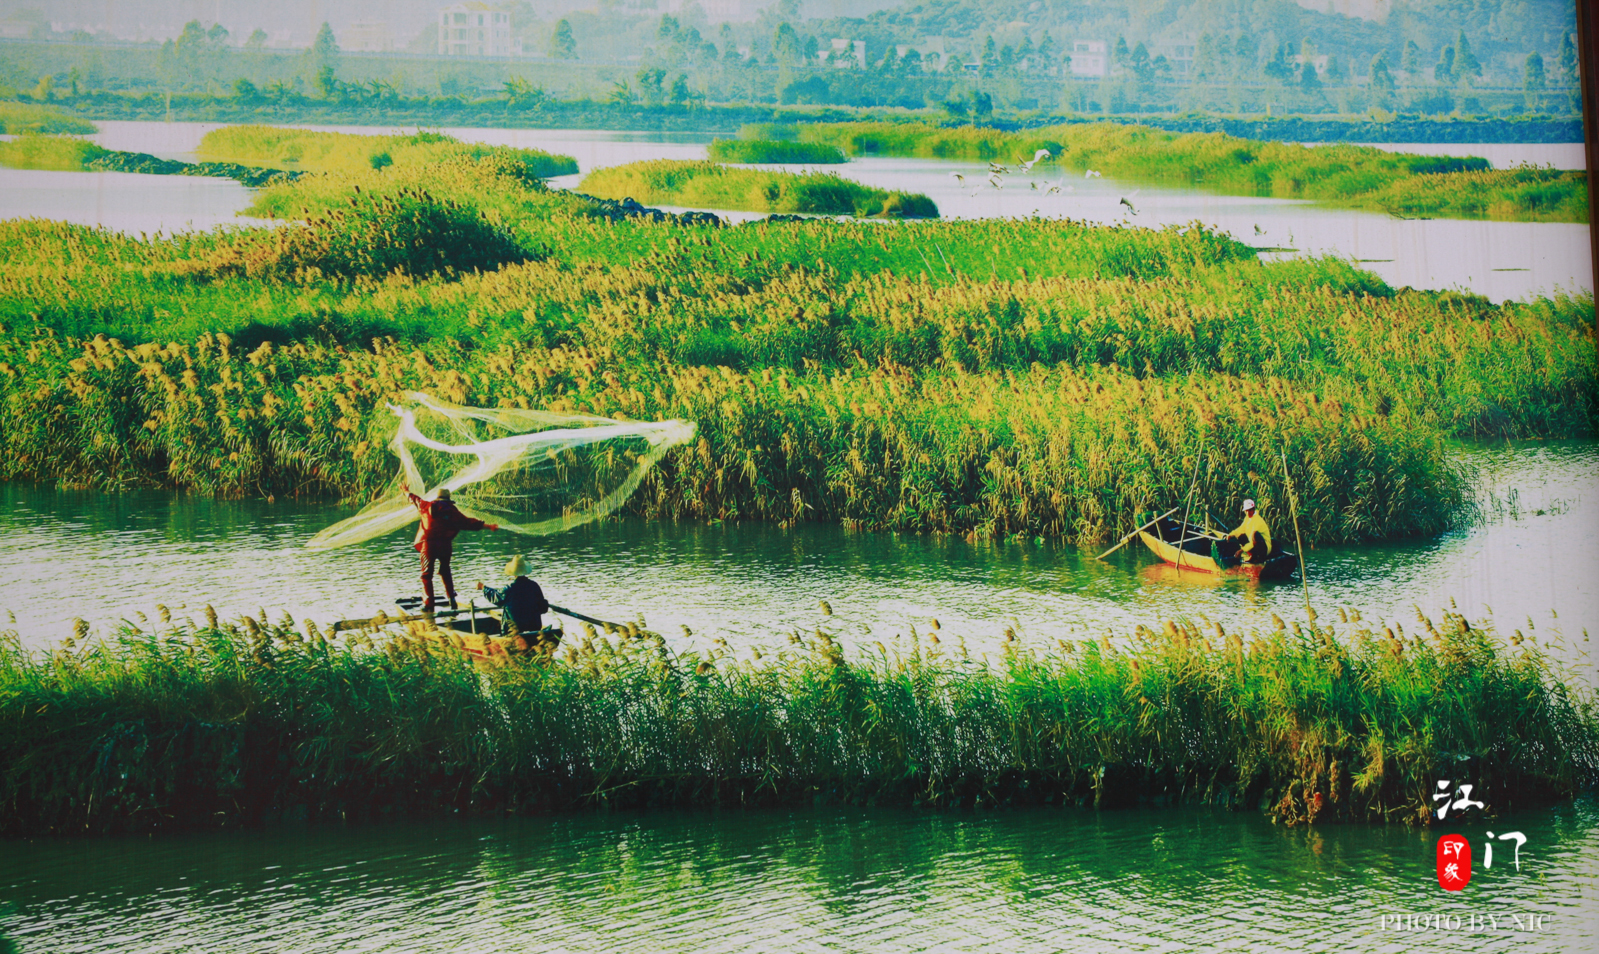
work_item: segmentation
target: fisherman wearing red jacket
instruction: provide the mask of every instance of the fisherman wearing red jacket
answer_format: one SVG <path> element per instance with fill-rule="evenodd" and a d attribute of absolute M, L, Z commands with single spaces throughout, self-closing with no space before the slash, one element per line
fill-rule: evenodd
<path fill-rule="evenodd" d="M 413 493 L 407 493 L 410 499 L 420 512 L 420 524 L 413 546 L 421 554 L 421 578 L 426 599 L 424 609 L 437 605 L 433 587 L 433 574 L 436 561 L 449 606 L 456 608 L 456 597 L 450 563 L 455 535 L 462 531 L 497 530 L 499 525 L 468 517 L 453 504 L 449 489 L 440 489 L 431 501 Z"/>

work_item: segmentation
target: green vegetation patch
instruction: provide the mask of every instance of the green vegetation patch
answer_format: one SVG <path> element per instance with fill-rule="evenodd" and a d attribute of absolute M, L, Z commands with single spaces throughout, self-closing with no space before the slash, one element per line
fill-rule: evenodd
<path fill-rule="evenodd" d="M 0 476 L 108 487 L 168 486 L 226 495 L 317 493 L 366 500 L 393 478 L 388 402 L 409 389 L 480 407 L 511 406 L 699 422 L 699 445 L 668 457 L 628 504 L 633 513 L 687 519 L 825 521 L 867 528 L 1097 542 L 1132 528 L 1138 515 L 1182 498 L 1204 447 L 1199 493 L 1217 506 L 1249 496 L 1282 518 L 1281 452 L 1294 468 L 1306 541 L 1321 543 L 1436 533 L 1460 519 L 1468 477 L 1452 465 L 1444 441 L 1452 435 L 1580 436 L 1599 425 L 1599 365 L 1591 295 L 1495 305 L 1474 296 L 1400 291 L 1337 259 L 1261 264 L 1247 246 L 1206 228 L 1105 228 L 1064 221 L 886 222 L 814 220 L 733 228 L 612 219 L 592 201 L 523 178 L 496 158 L 308 175 L 262 188 L 251 211 L 289 224 L 140 240 L 80 226 L 38 221 L 0 223 Z"/>
<path fill-rule="evenodd" d="M 806 143 L 776 140 L 736 140 L 716 139 L 710 144 L 708 154 L 711 160 L 719 162 L 754 164 L 842 164 L 848 160 L 838 147 L 822 143 Z"/>
<path fill-rule="evenodd" d="M 197 151 L 202 160 L 318 172 L 349 173 L 392 166 L 415 166 L 433 164 L 448 160 L 492 159 L 503 169 L 529 181 L 578 172 L 576 160 L 538 150 L 464 143 L 439 133 L 421 132 L 410 135 L 373 136 L 266 126 L 235 126 L 214 130 L 204 136 Z"/>
<path fill-rule="evenodd" d="M 1048 648 L 1007 637 L 1001 659 L 972 660 L 958 638 L 898 637 L 848 653 L 821 629 L 764 658 L 670 651 L 661 637 L 629 630 L 570 636 L 559 659 L 535 657 L 482 670 L 465 653 L 407 636 L 327 638 L 313 622 L 218 621 L 210 609 L 207 625 L 181 624 L 28 654 L 11 633 L 0 640 L 0 832 L 10 837 L 251 824 L 294 815 L 344 820 L 406 813 L 540 811 L 569 807 L 850 803 L 950 806 L 1053 803 L 1112 807 L 1150 798 L 1185 799 L 1252 808 L 1289 824 L 1350 820 L 1428 822 L 1435 778 L 1464 766 L 1501 811 L 1526 810 L 1593 789 L 1599 781 L 1599 714 L 1590 695 L 1570 687 L 1530 641 L 1516 647 L 1450 613 L 1438 626 L 1424 616 L 1415 636 L 1359 622 L 1238 634 L 1172 622 L 1112 640 L 1062 641 Z"/>
<path fill-rule="evenodd" d="M 597 170 L 584 177 L 580 189 L 602 198 L 619 199 L 630 197 L 644 203 L 776 213 L 850 215 L 860 218 L 937 218 L 937 206 L 924 195 L 893 192 L 856 183 L 833 174 L 815 173 L 801 174 L 730 168 L 711 161 L 653 160 Z"/>
<path fill-rule="evenodd" d="M 93 123 L 69 113 L 57 107 L 11 101 L 0 101 L 0 134 L 16 136 L 41 135 L 90 135 L 99 131 Z"/>
<path fill-rule="evenodd" d="M 1014 164 L 1030 159 L 1040 149 L 1050 150 L 1051 162 L 1076 174 L 1088 169 L 1116 178 L 1192 186 L 1226 194 L 1307 199 L 1327 204 L 1406 216 L 1517 221 L 1587 222 L 1587 173 L 1535 168 L 1492 170 L 1484 158 L 1407 155 L 1354 145 L 1311 146 L 1240 139 L 1221 133 L 1171 133 L 1145 126 L 1110 123 L 1060 125 L 1016 132 L 973 128 L 943 128 L 914 123 L 840 123 L 777 127 L 746 127 L 741 135 L 761 135 L 836 146 L 848 155 L 887 155 Z"/>
<path fill-rule="evenodd" d="M 91 162 L 108 153 L 105 149 L 91 142 L 66 136 L 27 134 L 10 141 L 0 141 L 0 165 L 8 168 L 57 171 L 85 171 Z"/>

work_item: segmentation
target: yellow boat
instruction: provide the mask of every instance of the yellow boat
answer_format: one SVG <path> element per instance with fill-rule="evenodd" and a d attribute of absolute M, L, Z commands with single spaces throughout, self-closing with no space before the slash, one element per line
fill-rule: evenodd
<path fill-rule="evenodd" d="M 1212 574 L 1270 580 L 1291 578 L 1297 566 L 1298 557 L 1290 551 L 1274 549 L 1264 564 L 1230 564 L 1216 552 L 1215 545 L 1226 539 L 1224 534 L 1200 525 L 1166 517 L 1158 520 L 1150 527 L 1139 532 L 1139 537 L 1150 550 L 1166 563 L 1179 569 Z"/>

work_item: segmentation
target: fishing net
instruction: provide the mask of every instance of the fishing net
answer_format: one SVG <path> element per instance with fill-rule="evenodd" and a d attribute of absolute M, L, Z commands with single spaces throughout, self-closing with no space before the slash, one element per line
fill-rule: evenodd
<path fill-rule="evenodd" d="M 560 532 L 608 515 L 624 503 L 666 451 L 693 440 L 697 427 L 688 421 L 620 422 L 595 416 L 532 410 L 464 407 L 411 391 L 403 406 L 389 405 L 399 422 L 390 446 L 400 462 L 400 471 L 384 496 L 354 516 L 320 531 L 306 546 L 319 550 L 348 546 L 388 534 L 419 518 L 407 492 L 429 497 L 446 488 L 466 515 L 498 524 L 502 530 L 535 536 Z"/>

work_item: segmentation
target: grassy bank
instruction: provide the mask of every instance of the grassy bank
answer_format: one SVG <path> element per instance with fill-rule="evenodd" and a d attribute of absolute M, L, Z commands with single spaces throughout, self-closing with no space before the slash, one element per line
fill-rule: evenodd
<path fill-rule="evenodd" d="M 656 637 L 590 634 L 571 638 L 560 659 L 477 669 L 454 649 L 429 649 L 410 636 L 375 646 L 365 635 L 329 643 L 316 628 L 256 621 L 169 626 L 30 656 L 9 636 L 0 649 L 0 821 L 7 836 L 230 826 L 287 817 L 354 819 L 400 813 L 536 811 L 593 806 L 857 803 L 919 805 L 1217 803 L 1266 812 L 1287 823 L 1345 820 L 1427 821 L 1435 779 L 1469 777 L 1494 811 L 1525 809 L 1592 790 L 1599 781 L 1599 716 L 1593 700 L 1567 687 L 1530 640 L 1514 646 L 1447 613 L 1440 627 L 1423 617 L 1413 636 L 1360 623 L 1232 635 L 1213 624 L 1168 623 L 1117 641 L 1007 642 L 999 660 L 973 661 L 952 634 L 896 637 L 849 654 L 819 630 L 767 655 L 673 654 Z"/>
<path fill-rule="evenodd" d="M 893 192 L 863 185 L 832 174 L 813 173 L 801 174 L 731 168 L 709 161 L 654 160 L 595 170 L 584 177 L 579 189 L 599 197 L 619 200 L 629 196 L 642 203 L 777 213 L 851 215 L 860 218 L 937 218 L 938 211 L 935 204 L 924 195 Z"/>
<path fill-rule="evenodd" d="M 107 153 L 102 147 L 84 140 L 62 136 L 27 134 L 10 141 L 0 142 L 0 165 L 7 168 L 58 171 L 87 171 L 91 162 Z"/>
<path fill-rule="evenodd" d="M 752 125 L 740 131 L 746 138 L 792 138 L 800 142 L 833 145 L 848 155 L 888 155 L 1011 163 L 1031 157 L 1037 149 L 1050 149 L 1055 169 L 1075 174 L 1091 169 L 1112 177 L 1144 182 L 1185 185 L 1226 194 L 1308 199 L 1329 205 L 1409 216 L 1517 221 L 1586 222 L 1588 218 L 1587 174 L 1529 167 L 1493 171 L 1486 160 L 1397 154 L 1368 147 L 1345 145 L 1308 147 L 1296 144 L 1239 139 L 1220 133 L 1178 134 L 1142 126 L 1107 123 L 1063 125 L 1009 132 L 971 127 L 953 129 L 910 123 L 842 123 L 793 126 Z"/>
<path fill-rule="evenodd" d="M 539 150 L 464 143 L 439 133 L 423 132 L 407 135 L 371 136 L 266 126 L 233 126 L 211 131 L 203 137 L 196 153 L 203 161 L 319 172 L 355 172 L 392 166 L 413 167 L 449 161 L 491 160 L 531 180 L 576 173 L 579 167 L 571 157 L 553 155 Z"/>
<path fill-rule="evenodd" d="M 12 101 L 0 101 L 0 134 L 17 136 L 38 135 L 89 135 L 99 131 L 93 123 L 55 107 L 45 105 Z"/>
<path fill-rule="evenodd" d="M 824 144 L 769 140 L 715 139 L 708 147 L 708 156 L 712 161 L 733 163 L 800 164 L 841 164 L 848 161 L 841 150 L 834 146 Z"/>
<path fill-rule="evenodd" d="M 311 225 L 144 240 L 50 222 L 0 224 L 0 476 L 108 487 L 169 486 L 230 495 L 304 493 L 368 498 L 393 476 L 384 403 L 414 389 L 470 405 L 539 407 L 699 422 L 701 444 L 666 460 L 628 505 L 637 513 L 697 519 L 819 520 L 910 531 L 1103 539 L 1185 492 L 1199 448 L 1207 451 L 1199 498 L 1220 511 L 1251 495 L 1281 513 L 1280 452 L 1286 447 L 1303 491 L 1302 522 L 1311 543 L 1437 532 L 1457 519 L 1465 478 L 1450 465 L 1442 441 L 1451 435 L 1564 436 L 1592 433 L 1599 411 L 1592 297 L 1494 305 L 1463 295 L 1402 292 L 1335 260 L 1261 265 L 1245 246 L 1202 228 L 1142 230 L 1059 222 L 789 223 L 728 228 L 610 220 L 590 202 L 524 178 L 516 165 L 457 157 L 441 162 L 312 175 L 262 189 L 252 213 L 311 220 Z"/>
<path fill-rule="evenodd" d="M 0 166 L 21 169 L 85 172 L 101 171 L 161 175 L 185 175 L 235 179 L 255 189 L 277 181 L 291 181 L 302 173 L 271 168 L 212 162 L 192 163 L 163 159 L 148 154 L 108 150 L 84 140 L 58 136 L 27 135 L 10 142 L 0 142 Z"/>

